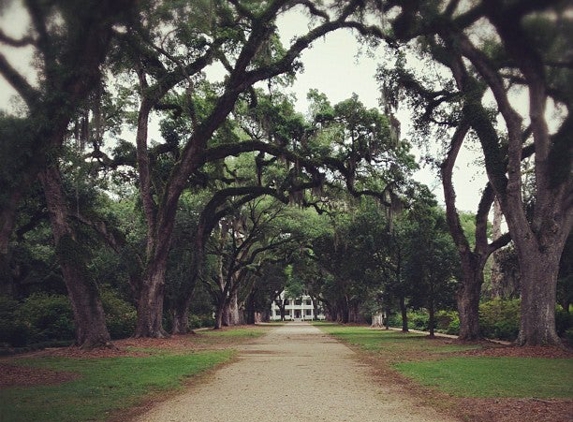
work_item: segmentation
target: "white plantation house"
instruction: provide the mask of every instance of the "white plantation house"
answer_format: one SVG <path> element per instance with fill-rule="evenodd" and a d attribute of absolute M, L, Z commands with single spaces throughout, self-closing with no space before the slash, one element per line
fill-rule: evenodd
<path fill-rule="evenodd" d="M 321 304 L 319 303 L 317 307 L 318 313 L 315 318 L 315 308 L 312 297 L 305 295 L 295 299 L 289 298 L 285 298 L 283 291 L 277 299 L 271 303 L 271 307 L 270 320 L 274 321 L 281 320 L 281 311 L 276 302 L 281 300 L 285 307 L 285 320 L 289 321 L 298 321 L 319 319 L 324 321 L 325 317 Z"/>

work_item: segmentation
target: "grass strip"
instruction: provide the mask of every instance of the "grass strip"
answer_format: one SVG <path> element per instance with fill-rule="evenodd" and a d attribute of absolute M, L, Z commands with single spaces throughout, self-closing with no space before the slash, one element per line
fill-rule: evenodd
<path fill-rule="evenodd" d="M 238 327 L 226 328 L 218 330 L 214 330 L 210 329 L 197 331 L 196 335 L 192 337 L 193 344 L 203 347 L 210 348 L 224 348 L 233 347 L 238 344 L 242 344 L 263 336 L 269 332 L 274 327 L 262 326 L 250 326 L 246 327 Z"/>
<path fill-rule="evenodd" d="M 423 385 L 436 388 L 456 397 L 502 398 L 573 398 L 573 359 L 555 359 L 512 357 L 453 357 L 439 360 L 400 363 L 395 366 L 401 373 Z"/>
<path fill-rule="evenodd" d="M 393 330 L 386 330 L 374 329 L 364 326 L 346 326 L 331 324 L 316 324 L 320 329 L 346 343 L 358 347 L 367 352 L 378 353 L 384 354 L 386 357 L 399 360 L 408 357 L 417 356 L 425 354 L 436 354 L 449 353 L 475 349 L 481 347 L 478 345 L 470 345 L 458 344 L 451 342 L 447 344 L 438 341 L 428 340 L 427 335 L 420 333 L 404 333 Z"/>
<path fill-rule="evenodd" d="M 59 422 L 103 421 L 114 411 L 134 406 L 143 400 L 148 394 L 181 387 L 186 378 L 198 374 L 230 359 L 234 352 L 230 350 L 219 350 L 187 354 L 159 355 L 140 357 L 123 357 L 92 359 L 62 358 L 23 358 L 15 360 L 14 364 L 78 373 L 80 377 L 76 380 L 62 384 L 30 387 L 13 387 L 0 390 L 0 421 L 5 422 L 28 422 L 32 421 Z"/>
<path fill-rule="evenodd" d="M 374 329 L 363 326 L 347 326 L 327 324 L 316 324 L 323 331 L 350 345 L 357 347 L 365 353 L 390 366 L 421 385 L 433 388 L 456 397 L 479 398 L 542 398 L 569 399 L 573 398 L 573 359 L 517 357 L 460 356 L 458 352 L 483 347 L 479 345 L 466 345 L 444 340 L 432 340 L 422 333 L 402 333 L 397 331 Z"/>

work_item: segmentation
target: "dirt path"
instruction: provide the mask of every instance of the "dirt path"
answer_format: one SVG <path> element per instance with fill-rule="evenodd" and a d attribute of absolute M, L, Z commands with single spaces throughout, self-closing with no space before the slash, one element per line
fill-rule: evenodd
<path fill-rule="evenodd" d="M 305 323 L 292 323 L 277 328 L 254 343 L 240 348 L 239 361 L 217 371 L 211 380 L 191 388 L 184 393 L 162 403 L 137 418 L 133 422 L 244 422 L 259 422 L 277 420 L 299 421 L 422 422 L 453 422 L 453 419 L 439 415 L 432 409 L 421 407 L 396 386 L 375 384 L 370 367 L 359 362 L 352 350 L 323 333 L 317 328 Z"/>

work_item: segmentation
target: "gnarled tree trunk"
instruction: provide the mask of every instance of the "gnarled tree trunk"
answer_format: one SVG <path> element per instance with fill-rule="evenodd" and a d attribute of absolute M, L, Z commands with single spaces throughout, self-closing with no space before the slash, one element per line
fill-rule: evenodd
<path fill-rule="evenodd" d="M 400 294 L 400 299 L 399 297 L 401 315 L 402 323 L 402 332 L 408 332 L 409 330 L 408 323 L 407 308 L 405 302 L 405 296 L 402 294 Z"/>
<path fill-rule="evenodd" d="M 479 317 L 479 306 L 481 294 L 481 288 L 484 280 L 482 267 L 474 261 L 473 264 L 466 260 L 462 260 L 463 279 L 457 293 L 457 305 L 460 321 L 460 329 L 458 339 L 465 341 L 475 341 L 482 337 L 480 328 Z"/>
<path fill-rule="evenodd" d="M 173 313 L 173 323 L 171 331 L 172 335 L 185 334 L 190 333 L 189 324 L 189 309 L 190 301 L 182 301 L 177 303 Z"/>
<path fill-rule="evenodd" d="M 140 337 L 163 338 L 168 336 L 163 327 L 164 288 L 166 263 L 159 262 L 153 267 L 149 269 L 140 288 L 138 304 L 138 315 L 135 333 L 135 337 Z"/>
<path fill-rule="evenodd" d="M 97 286 L 94 281 L 90 279 L 85 261 L 86 257 L 81 253 L 82 247 L 76 239 L 75 232 L 68 219 L 68 208 L 62 185 L 59 169 L 53 165 L 41 172 L 40 179 L 43 186 L 56 247 L 56 255 L 61 269 L 72 306 L 76 328 L 76 343 L 83 348 L 91 348 L 110 345 L 110 336 L 106 326 L 104 313 Z"/>
<path fill-rule="evenodd" d="M 228 314 L 229 316 L 228 325 L 232 326 L 235 325 L 241 325 L 242 319 L 240 315 L 239 309 L 238 298 L 238 293 L 235 291 L 233 291 L 230 298 L 228 305 Z"/>
<path fill-rule="evenodd" d="M 534 346 L 545 345 L 560 345 L 561 341 L 557 335 L 555 321 L 556 297 L 556 283 L 563 246 L 557 240 L 540 248 L 537 242 L 532 240 L 528 242 L 522 241 L 516 248 L 518 252 L 521 275 L 521 310 L 520 329 L 516 343 L 520 345 Z M 523 251 L 522 243 L 529 243 Z"/>

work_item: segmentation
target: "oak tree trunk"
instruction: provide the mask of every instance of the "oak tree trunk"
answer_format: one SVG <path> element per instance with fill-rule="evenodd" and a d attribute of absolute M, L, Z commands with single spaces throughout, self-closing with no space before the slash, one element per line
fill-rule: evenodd
<path fill-rule="evenodd" d="M 378 312 L 374 314 L 373 313 L 372 318 L 371 327 L 376 328 L 380 328 L 383 326 L 384 320 L 384 315 L 382 312 Z"/>
<path fill-rule="evenodd" d="M 429 310 L 429 337 L 434 339 L 435 335 L 435 307 L 432 299 L 430 302 L 428 312 Z"/>
<path fill-rule="evenodd" d="M 475 258 L 467 259 L 462 259 L 462 281 L 458 289 L 457 296 L 457 306 L 460 322 L 460 330 L 458 338 L 463 341 L 474 341 L 482 338 L 479 321 L 479 306 L 482 284 L 483 286 L 483 273 L 482 266 L 477 262 Z"/>
<path fill-rule="evenodd" d="M 189 325 L 189 308 L 191 301 L 192 296 L 188 295 L 180 300 L 176 301 L 173 311 L 173 324 L 172 328 L 171 333 L 175 335 L 180 334 L 186 334 L 190 332 Z"/>
<path fill-rule="evenodd" d="M 220 293 L 217 303 L 215 314 L 215 322 L 214 329 L 219 329 L 226 325 L 226 318 L 225 314 L 227 309 L 226 305 L 227 301 L 226 295 L 224 293 Z"/>
<path fill-rule="evenodd" d="M 556 281 L 559 267 L 560 255 L 560 248 L 549 247 L 545 250 L 530 250 L 527 254 L 527 259 L 520 259 L 521 281 L 521 310 L 520 329 L 516 343 L 521 346 L 560 345 L 561 341 L 557 335 L 555 321 L 556 297 Z"/>
<path fill-rule="evenodd" d="M 85 261 L 87 257 L 81 253 L 83 247 L 76 239 L 74 230 L 68 219 L 68 208 L 62 185 L 59 169 L 52 165 L 40 173 L 40 178 L 44 191 L 55 243 L 57 260 L 60 266 L 72 306 L 76 330 L 76 344 L 83 348 L 91 348 L 105 346 L 109 346 L 111 338 L 106 326 L 103 308 L 95 281 L 90 279 Z"/>
<path fill-rule="evenodd" d="M 407 332 L 409 331 L 408 323 L 407 308 L 405 302 L 405 297 L 402 293 L 400 296 L 400 307 L 402 323 L 402 332 L 406 333 Z"/>
<path fill-rule="evenodd" d="M 340 308 L 338 311 L 338 318 L 340 318 L 341 322 L 345 324 L 350 322 L 350 311 L 347 298 L 346 297 L 341 300 L 340 301 Z"/>
<path fill-rule="evenodd" d="M 228 305 L 228 325 L 233 326 L 240 325 L 242 321 L 239 310 L 238 299 L 238 295 L 236 291 L 231 294 L 231 296 Z"/>
<path fill-rule="evenodd" d="M 245 320 L 246 324 L 251 325 L 253 325 L 257 323 L 257 318 L 254 304 L 253 295 L 252 293 L 247 299 L 245 312 L 246 316 Z"/>
<path fill-rule="evenodd" d="M 500 252 L 496 251 L 492 253 L 491 272 L 490 280 L 491 284 L 492 296 L 496 298 L 500 298 L 504 297 L 504 276 L 501 269 L 500 256 Z M 495 240 L 501 236 L 501 227 L 503 215 L 498 200 L 495 200 L 493 206 L 492 236 Z"/>
<path fill-rule="evenodd" d="M 140 289 L 137 310 L 137 320 L 135 333 L 135 337 L 165 338 L 169 336 L 163 328 L 164 285 L 165 281 L 166 257 L 164 263 L 160 260 L 153 266 L 149 266 Z"/>

